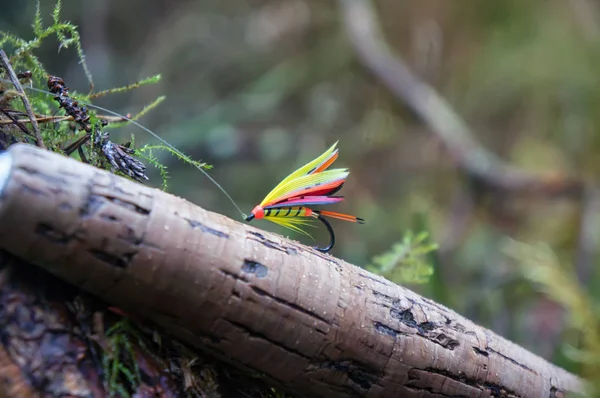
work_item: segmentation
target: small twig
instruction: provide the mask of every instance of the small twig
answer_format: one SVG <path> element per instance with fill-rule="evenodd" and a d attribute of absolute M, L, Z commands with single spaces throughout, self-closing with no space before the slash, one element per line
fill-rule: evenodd
<path fill-rule="evenodd" d="M 451 155 L 463 170 L 486 185 L 512 192 L 527 193 L 548 196 L 580 196 L 583 188 L 582 182 L 559 173 L 538 174 L 529 172 L 508 164 L 480 145 L 471 129 L 456 113 L 443 97 L 431 87 L 417 78 L 399 56 L 393 53 L 384 39 L 371 0 L 339 0 L 347 32 L 360 60 L 385 86 L 397 98 L 414 111 L 445 145 Z"/>
<path fill-rule="evenodd" d="M 69 116 L 48 116 L 46 117 L 36 117 L 35 120 L 39 123 L 37 124 L 44 123 L 51 123 L 65 121 L 71 121 L 74 119 Z M 30 119 L 16 119 L 11 118 L 11 120 L 0 120 L 0 125 L 16 124 L 19 123 L 24 124 L 31 123 Z M 4 112 L 8 117 L 12 117 L 8 113 Z"/>
<path fill-rule="evenodd" d="M 74 118 L 71 116 L 36 116 L 35 120 L 39 123 L 52 123 L 66 121 L 74 121 Z M 127 120 L 121 117 L 96 115 L 96 117 L 100 120 L 104 120 L 110 123 L 114 123 L 123 122 Z M 16 122 L 25 123 L 31 123 L 31 119 L 17 119 Z M 4 120 L 0 120 L 0 125 L 9 124 L 13 124 L 13 121 Z"/>
<path fill-rule="evenodd" d="M 32 136 L 31 132 L 27 129 L 23 123 L 23 121 L 17 119 L 12 115 L 8 112 L 2 108 L 0 108 L 0 112 L 2 112 L 5 116 L 9 118 L 9 120 L 0 120 L 0 125 L 6 124 L 15 125 L 24 133 L 29 136 Z M 29 122 L 29 119 L 25 121 Z"/>
<path fill-rule="evenodd" d="M 79 155 L 82 162 L 86 163 L 90 163 L 89 162 L 86 157 L 82 146 L 79 146 L 77 149 Z"/>
<path fill-rule="evenodd" d="M 102 115 L 96 115 L 97 118 L 102 121 L 106 121 L 108 123 L 116 123 L 128 121 L 126 118 L 114 116 Z"/>
<path fill-rule="evenodd" d="M 66 147 L 62 149 L 63 151 L 66 155 L 70 155 L 76 150 L 77 150 L 88 141 L 91 137 L 89 134 L 84 135 L 68 145 Z"/>
<path fill-rule="evenodd" d="M 21 85 L 17 76 L 11 66 L 7 56 L 5 52 L 0 49 L 0 59 L 12 82 L 20 96 L 32 124 L 37 145 L 42 148 L 46 150 L 41 134 L 40 130 L 28 99 Z"/>

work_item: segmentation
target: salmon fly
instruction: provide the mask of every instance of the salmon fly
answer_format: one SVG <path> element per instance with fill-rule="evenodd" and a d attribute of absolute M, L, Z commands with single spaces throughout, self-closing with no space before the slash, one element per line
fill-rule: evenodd
<path fill-rule="evenodd" d="M 314 210 L 312 206 L 326 205 L 340 202 L 345 198 L 341 196 L 334 196 L 342 187 L 349 173 L 348 169 L 341 168 L 325 170 L 338 158 L 337 141 L 323 154 L 295 171 L 280 182 L 247 217 L 246 222 L 255 219 L 264 219 L 305 235 L 310 236 L 302 227 L 307 226 L 316 219 L 325 225 L 330 235 L 330 244 L 322 249 L 316 245 L 315 249 L 323 252 L 327 252 L 332 249 L 335 243 L 335 235 L 332 227 L 326 217 L 363 224 L 364 220 L 355 216 L 330 211 Z"/>

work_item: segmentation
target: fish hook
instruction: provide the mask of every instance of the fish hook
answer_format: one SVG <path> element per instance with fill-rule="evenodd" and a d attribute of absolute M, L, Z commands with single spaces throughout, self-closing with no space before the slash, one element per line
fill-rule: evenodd
<path fill-rule="evenodd" d="M 321 248 L 317 246 L 313 246 L 313 248 L 324 253 L 326 253 L 332 249 L 334 247 L 335 243 L 335 236 L 334 231 L 332 227 L 328 221 L 321 215 L 319 214 L 317 218 L 319 220 L 325 225 L 330 235 L 330 242 L 328 246 L 323 248 Z"/>

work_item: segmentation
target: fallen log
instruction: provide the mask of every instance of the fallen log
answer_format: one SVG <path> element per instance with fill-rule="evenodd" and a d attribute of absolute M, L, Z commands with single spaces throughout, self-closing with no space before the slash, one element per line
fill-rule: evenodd
<path fill-rule="evenodd" d="M 290 240 L 202 209 L 183 199 L 131 181 L 54 153 L 19 143 L 0 155 L 0 248 L 41 267 L 105 301 L 151 321 L 179 339 L 243 369 L 259 371 L 295 395 L 307 397 L 396 397 L 449 396 L 556 397 L 583 390 L 580 379 L 434 302 L 346 262 Z"/>

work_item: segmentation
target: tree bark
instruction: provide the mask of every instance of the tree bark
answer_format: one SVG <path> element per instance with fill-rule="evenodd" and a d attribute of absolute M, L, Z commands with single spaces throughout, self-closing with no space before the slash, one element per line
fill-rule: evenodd
<path fill-rule="evenodd" d="M 67 398 L 134 397 L 160 397 L 229 398 L 233 397 L 264 398 L 273 387 L 263 380 L 245 375 L 187 347 L 143 323 L 121 316 L 105 304 L 43 270 L 0 249 L 0 398 L 62 397 Z"/>
<path fill-rule="evenodd" d="M 102 347 L 95 342 L 104 338 L 98 333 L 97 326 L 102 318 L 95 317 L 102 312 L 91 311 L 90 301 L 79 295 L 78 290 L 44 271 L 0 250 L 0 363 L 0 398 L 59 397 L 98 398 L 108 396 L 103 380 Z M 140 373 L 143 379 L 134 389 L 139 394 L 145 392 L 147 396 L 180 396 L 183 389 L 178 387 L 171 374 L 163 371 L 165 361 L 160 362 L 132 341 Z"/>
<path fill-rule="evenodd" d="M 207 351 L 239 367 L 259 371 L 299 397 L 486 397 L 557 397 L 583 388 L 578 378 L 438 304 L 353 265 L 290 240 L 199 208 L 187 201 L 50 152 L 19 143 L 0 156 L 0 248 L 37 265 L 104 300 L 157 323 L 168 332 L 191 345 Z"/>

